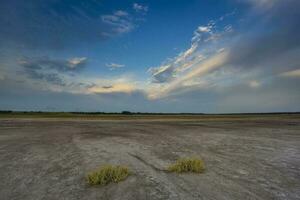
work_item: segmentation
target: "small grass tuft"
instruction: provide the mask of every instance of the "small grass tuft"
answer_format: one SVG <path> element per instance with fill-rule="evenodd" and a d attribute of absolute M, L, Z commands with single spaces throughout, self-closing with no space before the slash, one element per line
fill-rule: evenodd
<path fill-rule="evenodd" d="M 167 170 L 171 172 L 181 173 L 186 172 L 201 173 L 203 172 L 205 168 L 204 167 L 204 163 L 201 159 L 193 158 L 183 158 L 178 160 L 174 163 L 175 164 L 170 165 Z"/>
<path fill-rule="evenodd" d="M 116 183 L 117 183 L 126 179 L 129 174 L 130 174 L 128 168 L 124 166 L 117 166 L 108 165 L 100 167 L 98 170 L 97 170 L 88 174 L 87 177 L 87 182 L 91 185 L 106 185 L 113 182 Z"/>

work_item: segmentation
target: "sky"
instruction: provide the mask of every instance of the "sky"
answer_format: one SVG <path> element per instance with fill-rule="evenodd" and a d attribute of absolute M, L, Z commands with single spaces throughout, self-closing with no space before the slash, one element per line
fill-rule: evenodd
<path fill-rule="evenodd" d="M 126 0 L 26 0 L 0 0 L 0 110 L 39 111 L 75 111 L 98 112 L 120 112 L 124 110 L 135 112 L 158 112 L 221 113 L 264 112 L 296 112 L 300 110 L 300 0 L 150 0 L 146 1 Z"/>

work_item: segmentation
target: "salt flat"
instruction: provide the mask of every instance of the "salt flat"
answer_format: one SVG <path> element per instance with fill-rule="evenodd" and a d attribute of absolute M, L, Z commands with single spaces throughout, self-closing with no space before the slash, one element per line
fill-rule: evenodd
<path fill-rule="evenodd" d="M 85 199 L 89 200 L 98 199 L 214 199 L 300 199 L 300 123 L 299 116 L 281 119 L 281 117 L 269 118 L 263 116 L 258 118 L 241 120 L 237 118 L 213 120 L 190 119 L 184 120 L 177 119 L 167 120 L 100 120 L 56 119 L 9 119 L 1 118 L 0 123 L 0 195 L 2 200 L 15 199 L 25 200 L 42 199 Z M 120 164 L 128 166 L 132 173 L 126 180 L 117 184 L 112 184 L 102 187 L 90 187 L 85 180 L 86 173 L 106 163 L 113 164 Z M 178 158 L 192 156 L 202 158 L 206 165 L 206 171 L 202 174 L 179 174 L 167 173 L 163 170 Z"/>

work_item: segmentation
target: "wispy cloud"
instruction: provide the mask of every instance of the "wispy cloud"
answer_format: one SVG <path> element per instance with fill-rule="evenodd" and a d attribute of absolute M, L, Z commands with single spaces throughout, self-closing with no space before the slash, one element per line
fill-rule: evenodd
<path fill-rule="evenodd" d="M 115 17 L 116 16 L 121 16 L 119 17 L 125 16 L 129 16 L 129 13 L 125 11 L 121 10 L 118 10 L 114 12 Z"/>
<path fill-rule="evenodd" d="M 178 88 L 184 85 L 190 85 L 191 82 L 195 83 L 196 81 L 190 80 L 196 77 L 203 76 L 210 71 L 220 66 L 225 60 L 225 56 L 226 58 L 228 53 L 225 49 L 223 45 L 222 40 L 233 32 L 232 26 L 229 32 L 228 24 L 222 28 L 218 28 L 217 24 L 221 20 L 210 21 L 206 26 L 200 25 L 194 32 L 194 34 L 191 40 L 191 46 L 186 50 L 180 53 L 174 58 L 169 60 L 161 66 L 157 67 L 153 67 L 148 70 L 149 73 L 150 71 L 152 83 L 160 84 L 151 88 L 157 88 L 151 90 L 149 94 L 149 98 L 159 98 L 167 95 Z"/>
<path fill-rule="evenodd" d="M 122 68 L 126 65 L 122 64 L 112 63 L 107 63 L 106 65 L 110 70 L 114 70 L 120 68 Z"/>
<path fill-rule="evenodd" d="M 207 25 L 203 26 L 199 26 L 194 32 L 194 34 L 191 40 L 191 44 L 190 48 L 182 52 L 177 56 L 175 58 L 171 59 L 162 65 L 158 67 L 153 67 L 148 70 L 151 73 L 153 82 L 160 83 L 171 81 L 177 75 L 186 71 L 194 65 L 199 62 L 203 61 L 213 54 L 220 51 L 224 49 L 220 41 L 218 44 L 218 40 L 220 40 L 224 37 L 232 32 L 234 28 L 228 28 L 229 25 L 225 26 L 221 30 L 217 30 L 216 24 L 218 20 L 215 21 L 210 21 Z"/>
<path fill-rule="evenodd" d="M 183 74 L 172 81 L 166 84 L 164 84 L 149 91 L 149 95 L 148 93 L 150 99 L 154 99 L 163 98 L 169 95 L 176 90 L 186 86 L 190 86 L 189 82 L 193 81 L 194 78 L 198 78 L 204 76 L 210 72 L 222 66 L 226 61 L 228 56 L 227 52 L 222 52 L 212 56 L 204 61 L 196 62 L 192 69 L 186 73 Z M 198 85 L 203 85 L 203 82 L 200 84 Z M 192 84 L 195 85 L 197 84 Z"/>
<path fill-rule="evenodd" d="M 293 70 L 281 73 L 280 76 L 287 77 L 299 77 L 300 79 L 300 69 L 295 69 L 297 70 Z"/>
<path fill-rule="evenodd" d="M 137 12 L 141 12 L 146 13 L 148 12 L 148 6 L 143 5 L 138 3 L 134 3 L 133 5 L 133 9 Z"/>
<path fill-rule="evenodd" d="M 102 22 L 111 26 L 112 30 L 110 30 L 112 31 L 105 33 L 109 35 L 114 34 L 120 34 L 129 32 L 134 29 L 135 26 L 131 17 L 126 11 L 119 10 L 114 12 L 112 13 L 114 14 L 103 15 L 101 16 Z"/>
<path fill-rule="evenodd" d="M 130 12 L 123 10 L 117 10 L 115 11 L 110 14 L 101 15 L 101 19 L 104 24 L 109 25 L 111 29 L 106 31 L 102 32 L 102 35 L 107 36 L 111 36 L 113 35 L 127 33 L 133 30 L 137 27 L 139 21 L 144 21 L 144 18 L 139 15 L 145 15 L 148 11 L 148 6 L 142 5 L 143 4 L 134 3 L 132 6 L 136 13 L 135 15 L 130 13 Z"/>

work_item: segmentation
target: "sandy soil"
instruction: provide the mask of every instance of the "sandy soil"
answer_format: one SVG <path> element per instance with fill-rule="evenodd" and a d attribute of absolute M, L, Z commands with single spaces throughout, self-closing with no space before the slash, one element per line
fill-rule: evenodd
<path fill-rule="evenodd" d="M 42 120 L 0 119 L 0 199 L 7 200 L 17 199 L 24 200 L 35 200 L 80 199 L 84 200 L 103 199 L 118 199 L 123 200 L 130 199 L 231 199 L 300 199 L 300 120 L 266 120 L 262 118 L 255 120 L 199 121 L 158 121 L 123 121 L 52 120 L 40 119 Z M 123 182 L 102 187 L 91 187 L 86 184 L 85 175 L 90 171 L 105 163 L 126 165 L 131 169 L 132 175 Z M 187 156 L 196 156 L 202 158 L 206 164 L 206 170 L 202 175 L 165 173 L 164 169 L 178 158 Z"/>

